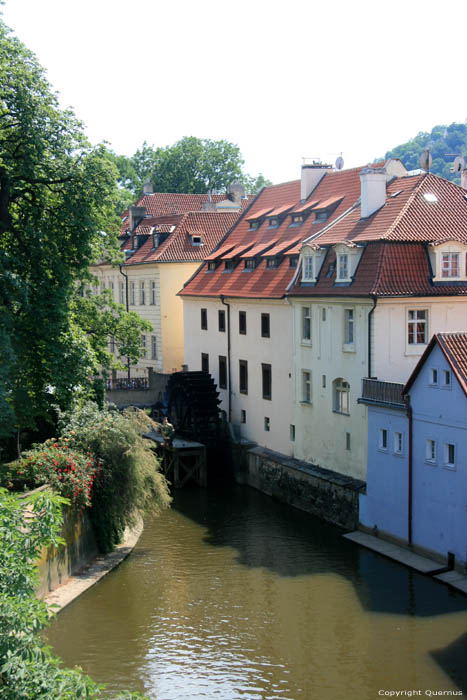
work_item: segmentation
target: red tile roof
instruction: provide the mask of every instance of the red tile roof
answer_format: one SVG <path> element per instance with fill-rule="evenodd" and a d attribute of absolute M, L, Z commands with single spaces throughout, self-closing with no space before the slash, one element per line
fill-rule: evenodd
<path fill-rule="evenodd" d="M 434 335 L 412 373 L 403 390 L 404 394 L 408 393 L 428 357 L 431 353 L 434 346 L 438 344 L 452 369 L 458 381 L 466 396 L 467 396 L 467 333 L 457 332 L 451 332 L 447 333 L 439 333 Z"/>

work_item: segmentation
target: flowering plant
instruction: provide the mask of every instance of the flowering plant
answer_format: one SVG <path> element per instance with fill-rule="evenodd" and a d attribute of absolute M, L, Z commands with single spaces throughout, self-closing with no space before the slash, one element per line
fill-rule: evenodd
<path fill-rule="evenodd" d="M 86 454 L 72 449 L 68 446 L 66 438 L 57 439 L 52 438 L 26 452 L 18 464 L 17 475 L 36 485 L 51 484 L 61 495 L 70 499 L 72 505 L 78 508 L 92 507 L 91 498 L 93 484 L 100 471 L 100 462 L 94 459 L 88 451 Z"/>

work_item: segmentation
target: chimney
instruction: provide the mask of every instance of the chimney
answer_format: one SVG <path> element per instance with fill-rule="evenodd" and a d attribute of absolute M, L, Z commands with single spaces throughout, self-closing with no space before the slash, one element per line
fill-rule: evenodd
<path fill-rule="evenodd" d="M 145 207 L 139 207 L 134 205 L 129 207 L 130 225 L 130 231 L 133 232 L 136 227 L 139 223 L 146 215 L 147 211 Z"/>
<path fill-rule="evenodd" d="M 318 184 L 327 171 L 332 170 L 332 166 L 317 162 L 313 162 L 312 164 L 303 164 L 301 170 L 301 201 L 306 200 L 310 194 Z"/>
<path fill-rule="evenodd" d="M 361 217 L 366 218 L 370 216 L 385 204 L 386 198 L 386 168 L 378 168 L 366 167 L 360 172 L 361 188 Z"/>
<path fill-rule="evenodd" d="M 243 184 L 239 183 L 233 183 L 228 185 L 227 190 L 227 195 L 229 199 L 235 203 L 240 206 L 241 205 L 241 201 L 245 196 L 245 188 Z"/>
<path fill-rule="evenodd" d="M 461 173 L 461 187 L 462 187 L 467 190 L 467 168 L 464 168 Z"/>
<path fill-rule="evenodd" d="M 143 191 L 144 195 L 149 195 L 153 194 L 153 188 L 149 178 L 147 178 L 145 182 L 143 187 Z"/>

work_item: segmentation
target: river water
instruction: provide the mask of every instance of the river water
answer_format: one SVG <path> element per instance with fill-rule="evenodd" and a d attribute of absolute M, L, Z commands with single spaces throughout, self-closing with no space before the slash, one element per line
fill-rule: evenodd
<path fill-rule="evenodd" d="M 147 524 L 135 550 L 125 562 L 59 614 L 46 638 L 68 666 L 79 665 L 97 681 L 109 683 L 109 695 L 124 688 L 145 693 L 152 700 L 242 699 L 255 700 L 363 700 L 384 697 L 385 691 L 414 690 L 426 698 L 426 691 L 447 691 L 467 695 L 467 599 L 432 580 L 344 540 L 339 530 L 308 515 L 284 506 L 249 488 L 229 487 L 226 492 L 198 490 L 176 492 L 172 509 Z"/>

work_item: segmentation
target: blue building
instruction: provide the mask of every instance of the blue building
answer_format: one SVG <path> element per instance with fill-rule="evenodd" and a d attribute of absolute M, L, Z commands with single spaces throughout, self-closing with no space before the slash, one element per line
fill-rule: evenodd
<path fill-rule="evenodd" d="M 405 386 L 372 380 L 364 380 L 361 402 L 368 405 L 368 457 L 367 490 L 360 498 L 360 522 L 364 527 L 443 559 L 451 552 L 455 555 L 457 565 L 467 563 L 467 333 L 441 333 L 434 335 Z"/>

